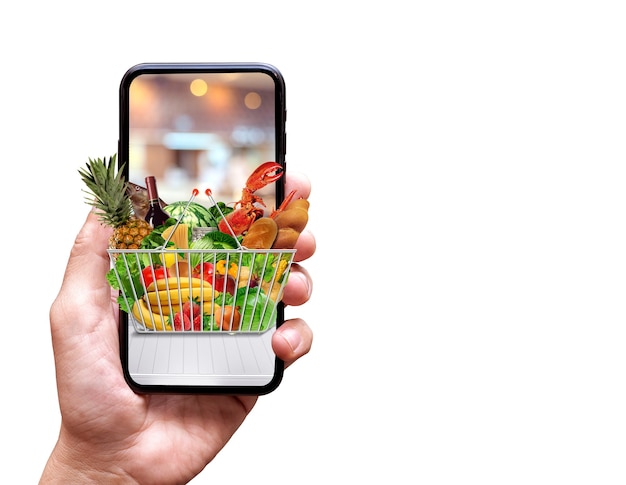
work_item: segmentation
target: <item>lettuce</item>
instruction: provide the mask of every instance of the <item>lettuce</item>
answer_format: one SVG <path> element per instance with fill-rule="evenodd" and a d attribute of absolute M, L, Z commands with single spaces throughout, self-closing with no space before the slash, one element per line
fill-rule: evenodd
<path fill-rule="evenodd" d="M 235 298 L 235 305 L 239 306 L 242 317 L 240 330 L 245 331 L 265 331 L 276 318 L 275 309 L 276 305 L 262 290 L 260 286 L 253 288 L 240 288 L 237 292 Z"/>
<path fill-rule="evenodd" d="M 190 249 L 197 249 L 211 251 L 207 253 L 190 253 L 190 264 L 192 268 L 203 262 L 209 262 L 214 263 L 219 260 L 226 259 L 226 253 L 220 253 L 214 254 L 214 251 L 222 249 L 228 250 L 237 249 L 239 246 L 236 239 L 229 235 L 218 231 L 213 231 L 206 234 L 201 238 L 191 243 Z"/>
<path fill-rule="evenodd" d="M 144 288 L 141 279 L 141 270 L 138 255 L 126 253 L 119 253 L 116 258 L 114 267 L 109 270 L 106 275 L 106 279 L 112 288 L 120 291 L 117 301 L 121 309 L 130 314 L 133 303 L 144 295 Z"/>

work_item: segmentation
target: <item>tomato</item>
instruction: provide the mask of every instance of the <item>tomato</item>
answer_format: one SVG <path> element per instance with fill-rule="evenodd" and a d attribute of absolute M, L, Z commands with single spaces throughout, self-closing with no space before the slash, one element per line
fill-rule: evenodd
<path fill-rule="evenodd" d="M 192 271 L 192 277 L 202 278 L 206 281 L 211 282 L 213 277 L 214 271 L 214 267 L 212 263 L 204 262 L 197 265 Z"/>
<path fill-rule="evenodd" d="M 215 269 L 213 264 L 208 262 L 204 262 L 197 265 L 192 271 L 192 276 L 198 278 L 202 278 L 214 285 L 215 290 L 219 292 L 223 292 L 225 291 L 231 294 L 234 294 L 236 289 L 235 284 L 235 279 L 231 276 L 226 276 L 223 274 L 219 274 L 215 273 Z"/>
<path fill-rule="evenodd" d="M 165 267 L 156 265 L 158 266 L 149 266 L 145 267 L 142 271 L 142 279 L 144 284 L 146 288 L 156 279 L 163 279 L 169 276 L 169 273 Z"/>

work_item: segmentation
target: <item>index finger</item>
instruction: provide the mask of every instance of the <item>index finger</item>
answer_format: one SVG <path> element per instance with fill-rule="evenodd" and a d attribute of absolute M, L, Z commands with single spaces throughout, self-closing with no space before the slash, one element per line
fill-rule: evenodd
<path fill-rule="evenodd" d="M 293 199 L 304 198 L 308 198 L 310 194 L 311 189 L 311 185 L 310 181 L 307 176 L 303 173 L 299 172 L 287 172 L 285 182 L 285 193 L 288 194 L 293 190 L 297 191 L 296 192 Z"/>

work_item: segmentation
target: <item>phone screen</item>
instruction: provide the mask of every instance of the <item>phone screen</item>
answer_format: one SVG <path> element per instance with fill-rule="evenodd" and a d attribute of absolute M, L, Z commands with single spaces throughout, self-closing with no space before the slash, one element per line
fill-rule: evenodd
<path fill-rule="evenodd" d="M 274 390 L 282 377 L 283 363 L 275 357 L 271 344 L 272 335 L 283 319 L 283 309 L 279 294 L 269 295 L 287 279 L 276 270 L 290 256 L 267 252 L 250 253 L 233 243 L 251 213 L 241 202 L 253 199 L 257 218 L 277 208 L 284 196 L 285 142 L 285 89 L 281 74 L 269 64 L 141 64 L 130 69 L 123 78 L 120 89 L 120 131 L 119 162 L 133 192 L 133 208 L 137 216 L 145 218 L 149 205 L 147 177 L 154 177 L 161 207 L 169 217 L 170 231 L 165 230 L 148 246 L 151 250 L 129 255 L 136 277 L 141 272 L 141 286 L 128 292 L 131 300 L 120 314 L 122 361 L 128 383 L 139 391 L 250 393 L 260 394 Z M 239 216 L 217 237 L 216 223 L 228 214 L 237 211 Z M 187 251 L 165 253 L 164 242 Z M 182 227 L 189 238 L 181 240 Z"/>

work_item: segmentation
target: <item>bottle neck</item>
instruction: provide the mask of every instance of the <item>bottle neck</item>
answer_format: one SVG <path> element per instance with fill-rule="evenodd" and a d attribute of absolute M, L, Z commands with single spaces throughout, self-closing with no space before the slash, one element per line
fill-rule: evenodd
<path fill-rule="evenodd" d="M 150 203 L 156 202 L 158 199 L 158 194 L 156 186 L 156 180 L 154 176 L 149 176 L 144 180 L 146 180 L 146 184 L 147 188 L 148 196 Z"/>

